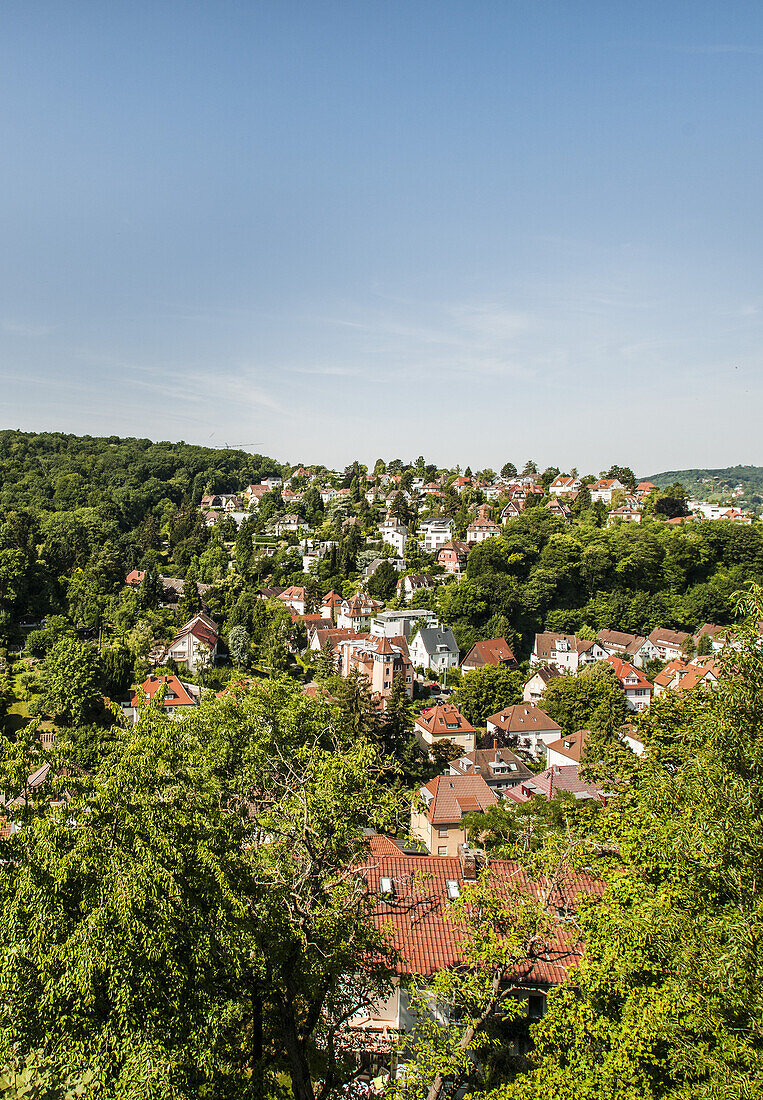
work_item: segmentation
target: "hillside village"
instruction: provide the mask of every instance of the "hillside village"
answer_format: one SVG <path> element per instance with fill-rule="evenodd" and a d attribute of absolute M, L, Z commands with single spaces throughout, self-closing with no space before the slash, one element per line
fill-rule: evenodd
<path fill-rule="evenodd" d="M 228 452 L 186 451 L 140 441 L 56 441 L 66 473 L 44 470 L 50 441 L 25 441 L 28 451 L 18 468 L 19 439 L 13 433 L 4 482 L 14 501 L 0 529 L 6 586 L 1 596 L 4 744 L 14 765 L 3 773 L 2 841 L 23 850 L 62 807 L 69 818 L 88 796 L 91 785 L 114 781 L 117 760 L 153 807 L 157 781 L 132 768 L 150 752 L 182 755 L 193 742 L 201 759 L 233 761 L 210 774 L 236 812 L 268 890 L 281 889 L 277 930 L 259 944 L 265 957 L 304 920 L 306 868 L 322 867 L 321 902 L 336 923 L 337 866 L 363 885 L 346 897 L 348 928 L 366 928 L 363 952 L 392 950 L 384 984 L 367 989 L 336 1026 L 346 1075 L 395 1077 L 397 1052 L 417 1030 L 417 988 L 436 988 L 460 967 L 477 965 L 451 920 L 489 880 L 500 898 L 541 898 L 527 940 L 500 970 L 500 987 L 511 999 L 508 1079 L 528 1069 L 534 1031 L 584 952 L 578 900 L 604 897 L 610 849 L 595 842 L 597 820 L 615 820 L 639 770 L 679 767 L 686 725 L 714 712 L 730 669 L 759 646 L 737 615 L 738 593 L 763 580 L 763 526 L 755 514 L 731 502 L 688 500 L 680 482 L 658 487 L 621 466 L 591 476 L 507 463 L 499 474 L 394 461 L 336 471 Z M 290 806 L 295 784 L 329 799 L 331 818 L 304 832 Z M 349 813 L 343 843 L 324 867 L 314 850 Z M 331 951 L 320 938 L 306 946 L 294 955 L 321 969 Z M 546 866 L 537 860 L 562 844 L 587 853 Z M 346 988 L 351 951 L 328 982 L 332 989 Z M 306 1042 L 316 1044 L 329 1007 L 323 1000 Z M 286 837 L 276 874 L 268 837 Z M 325 753 L 323 779 L 309 772 L 313 753 Z M 139 757 L 120 756 L 120 746 L 141 745 Z M 279 1052 L 271 1065 L 299 1073 Z M 328 778 L 331 765 L 348 771 L 344 779 Z M 114 476 L 114 448 L 123 464 Z M 177 759 L 172 782 L 185 772 Z"/>

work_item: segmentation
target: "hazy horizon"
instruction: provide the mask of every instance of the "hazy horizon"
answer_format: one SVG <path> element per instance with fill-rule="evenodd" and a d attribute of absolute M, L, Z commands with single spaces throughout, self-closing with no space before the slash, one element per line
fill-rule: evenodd
<path fill-rule="evenodd" d="M 763 403 L 760 178 L 763 162 L 763 9 L 754 3 L 566 3 L 400 0 L 313 3 L 281 0 L 253 5 L 146 2 L 113 9 L 79 1 L 67 6 L 32 1 L 4 5 L 0 43 L 3 262 L 0 266 L 0 420 L 5 427 L 239 446 L 277 458 L 342 467 L 354 459 L 424 456 L 443 465 L 500 468 L 507 460 L 597 471 L 617 462 L 641 472 L 763 463 L 758 440 Z"/>

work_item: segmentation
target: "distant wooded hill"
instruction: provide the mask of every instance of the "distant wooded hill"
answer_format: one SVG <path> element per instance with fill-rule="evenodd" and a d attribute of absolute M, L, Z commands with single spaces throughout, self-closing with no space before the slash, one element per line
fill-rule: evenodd
<path fill-rule="evenodd" d="M 650 475 L 643 480 L 649 480 L 662 489 L 677 482 L 681 483 L 690 495 L 703 497 L 714 496 L 725 498 L 740 484 L 744 487 L 744 500 L 750 500 L 754 496 L 763 497 L 763 467 L 747 465 L 740 465 L 732 467 L 715 469 L 691 469 L 668 471 Z"/>

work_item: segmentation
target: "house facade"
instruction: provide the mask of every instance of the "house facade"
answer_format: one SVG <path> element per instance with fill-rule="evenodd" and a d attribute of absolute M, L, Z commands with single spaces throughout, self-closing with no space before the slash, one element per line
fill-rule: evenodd
<path fill-rule="evenodd" d="M 568 635 L 550 632 L 536 634 L 530 661 L 531 665 L 549 663 L 574 674 L 584 665 L 606 658 L 607 653 L 597 642 Z"/>
<path fill-rule="evenodd" d="M 411 811 L 411 835 L 424 842 L 431 855 L 454 858 L 458 856 L 459 846 L 466 844 L 466 833 L 462 822 L 463 814 L 470 812 L 483 812 L 500 801 L 480 774 L 472 775 L 455 774 L 436 777 L 419 790 L 419 798 L 414 801 Z"/>
<path fill-rule="evenodd" d="M 442 672 L 458 666 L 459 660 L 459 649 L 452 631 L 450 627 L 436 626 L 422 626 L 410 643 L 410 655 L 415 667 L 430 669 L 436 672 Z"/>
<path fill-rule="evenodd" d="M 476 748 L 476 731 L 454 704 L 441 704 L 421 712 L 414 722 L 414 733 L 420 745 L 427 750 L 434 745 L 452 741 L 460 752 L 469 752 Z"/>

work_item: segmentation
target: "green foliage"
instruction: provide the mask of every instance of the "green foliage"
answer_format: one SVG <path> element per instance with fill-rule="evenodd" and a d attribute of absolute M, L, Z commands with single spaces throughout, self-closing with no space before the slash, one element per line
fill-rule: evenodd
<path fill-rule="evenodd" d="M 584 1099 L 607 1095 L 623 1100 L 678 1100 L 721 1096 L 741 1100 L 757 1095 L 763 1067 L 763 906 L 762 902 L 763 846 L 759 824 L 763 800 L 763 663 L 756 626 L 763 613 L 763 592 L 753 589 L 744 604 L 747 620 L 740 632 L 741 647 L 723 655 L 724 673 L 717 688 L 701 701 L 660 700 L 641 727 L 651 746 L 600 815 L 597 829 L 612 856 L 607 890 L 601 903 L 583 908 L 580 927 L 586 942 L 585 956 L 571 982 L 551 995 L 549 1012 L 535 1029 L 537 1068 L 495 1093 L 504 1100 L 539 1100 L 550 1095 Z"/>
<path fill-rule="evenodd" d="M 92 646 L 81 643 L 70 637 L 62 637 L 50 650 L 42 663 L 40 674 L 43 687 L 42 710 L 69 724 L 81 724 L 102 706 L 99 685 L 99 673 L 96 654 Z"/>
<path fill-rule="evenodd" d="M 228 635 L 228 649 L 232 660 L 234 664 L 240 667 L 245 666 L 248 662 L 250 639 L 249 633 L 244 626 L 238 625 L 231 628 Z"/>
<path fill-rule="evenodd" d="M 523 679 L 520 672 L 512 672 L 505 666 L 485 665 L 463 675 L 459 686 L 453 696 L 453 700 L 467 719 L 475 726 L 484 727 L 486 719 L 504 708 L 520 701 L 522 697 Z"/>
<path fill-rule="evenodd" d="M 623 724 L 628 713 L 624 693 L 614 676 L 597 669 L 589 675 L 561 676 L 549 681 L 539 704 L 549 716 L 560 725 L 564 733 L 571 734 L 583 729 L 613 732 Z"/>

